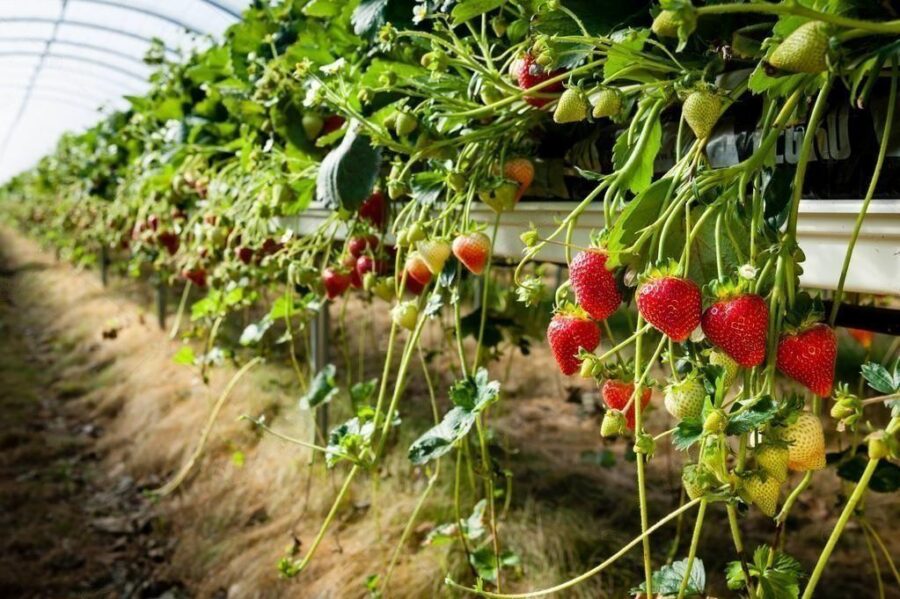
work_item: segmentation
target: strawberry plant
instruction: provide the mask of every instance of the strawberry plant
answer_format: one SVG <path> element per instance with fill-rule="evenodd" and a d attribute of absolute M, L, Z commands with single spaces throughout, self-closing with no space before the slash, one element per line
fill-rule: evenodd
<path fill-rule="evenodd" d="M 345 397 L 347 420 L 295 441 L 344 474 L 331 507 L 314 538 L 277 565 L 285 577 L 303 576 L 355 481 L 369 476 L 376 490 L 388 451 L 397 451 L 408 429 L 414 441 L 399 449 L 428 479 L 389 562 L 366 585 L 373 596 L 392 596 L 391 575 L 428 498 L 450 475 L 453 520 L 431 531 L 463 555 L 467 580 L 446 579 L 453 592 L 491 597 L 532 597 L 565 592 L 610 567 L 634 548 L 642 554 L 633 594 L 685 597 L 711 594 L 699 546 L 708 511 L 723 511 L 735 559 L 724 572 L 729 589 L 751 598 L 812 597 L 850 518 L 860 518 L 866 490 L 897 490 L 886 473 L 898 456 L 898 367 L 868 361 L 861 371 L 870 388 L 852 392 L 839 355 L 836 327 L 853 250 L 882 172 L 896 118 L 900 24 L 884 5 L 861 7 L 818 1 L 692 3 L 684 0 L 594 8 L 583 2 L 401 1 L 356 3 L 298 2 L 252 7 L 219 43 L 180 62 L 162 62 L 147 94 L 81 135 L 66 135 L 52 154 L 0 190 L 18 224 L 80 264 L 93 264 L 99 252 L 122 272 L 184 286 L 173 335 L 202 343 L 202 355 L 185 345 L 177 360 L 206 370 L 228 358 L 248 368 L 283 345 L 305 410 L 321 410 Z M 640 529 L 622 549 L 580 575 L 541 590 L 507 594 L 504 587 L 523 573 L 514 548 L 503 544 L 503 519 L 513 498 L 490 420 L 504 394 L 492 368 L 505 352 L 526 354 L 537 339 L 545 339 L 563 376 L 581 374 L 604 400 L 597 436 L 617 438 L 633 452 Z M 801 201 L 813 182 L 808 171 L 829 159 L 825 128 L 836 106 L 885 106 L 874 162 L 834 290 L 800 289 L 805 256 L 798 243 Z M 803 564 L 779 550 L 788 517 L 819 471 L 830 465 L 852 488 L 815 564 Z M 652 524 L 647 466 L 663 442 L 682 452 L 682 503 Z M 305 346 L 327 310 L 339 314 L 335 337 L 346 372 L 315 364 Z M 438 331 L 455 380 L 446 391 L 451 407 L 441 414 L 425 356 L 430 330 Z M 692 512 L 696 514 L 687 555 L 659 560 L 658 530 Z M 552 226 L 521 228 L 518 247 L 500 232 L 522 221 L 534 198 L 578 200 L 560 206 Z M 406 419 L 411 371 L 421 366 L 427 381 L 433 419 L 424 427 Z M 374 310 L 387 315 L 383 357 L 375 379 L 365 378 L 364 352 Z M 749 511 L 762 513 L 775 541 L 748 554 L 743 537 Z M 554 289 L 544 265 L 552 248 L 569 272 Z M 753 122 L 735 151 L 724 151 L 736 119 Z M 663 406 L 673 421 L 667 430 L 650 430 L 647 414 Z M 603 222 L 587 239 L 575 238 L 589 210 Z M 850 450 L 827 455 L 832 431 L 849 439 Z M 364 323 L 345 316 L 350 301 L 364 302 Z M 263 418 L 252 419 L 261 432 L 272 433 Z"/>

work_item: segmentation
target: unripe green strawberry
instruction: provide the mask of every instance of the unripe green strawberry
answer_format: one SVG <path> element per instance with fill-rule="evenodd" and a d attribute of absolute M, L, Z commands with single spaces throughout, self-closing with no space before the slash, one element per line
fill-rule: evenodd
<path fill-rule="evenodd" d="M 700 476 L 702 469 L 696 464 L 689 464 L 683 467 L 682 476 L 682 482 L 687 495 L 692 500 L 701 497 L 706 494 L 706 488 L 702 481 Z"/>
<path fill-rule="evenodd" d="M 704 420 L 703 429 L 706 433 L 717 434 L 723 432 L 728 422 L 726 414 L 720 409 L 716 409 L 709 413 Z"/>
<path fill-rule="evenodd" d="M 385 301 L 391 302 L 395 298 L 396 292 L 394 283 L 390 277 L 384 277 L 378 279 L 372 286 L 371 290 L 374 295 Z"/>
<path fill-rule="evenodd" d="M 684 118 L 698 139 L 706 139 L 712 131 L 719 117 L 722 105 L 721 98 L 716 94 L 707 90 L 698 90 L 689 94 L 683 104 L 682 109 Z"/>
<path fill-rule="evenodd" d="M 447 179 L 447 183 L 452 190 L 458 193 L 460 193 L 466 189 L 467 183 L 466 177 L 461 173 L 457 171 L 453 171 L 448 174 Z"/>
<path fill-rule="evenodd" d="M 665 406 L 668 412 L 679 421 L 687 418 L 694 419 L 700 417 L 706 395 L 706 390 L 702 382 L 694 376 L 689 376 L 681 381 L 673 383 L 666 388 L 664 400 Z"/>
<path fill-rule="evenodd" d="M 819 418 L 809 412 L 802 412 L 794 423 L 787 426 L 783 434 L 783 440 L 789 444 L 789 469 L 795 471 L 819 470 L 825 467 L 825 451 L 823 430 Z"/>
<path fill-rule="evenodd" d="M 769 59 L 769 63 L 779 69 L 795 73 L 820 73 L 827 69 L 826 57 L 829 40 L 827 25 L 819 21 L 810 21 L 795 29 L 775 50 Z"/>
<path fill-rule="evenodd" d="M 725 390 L 730 388 L 736 378 L 739 365 L 729 356 L 723 352 L 718 350 L 712 350 L 709 355 L 709 363 L 718 366 L 724 369 L 724 384 Z"/>
<path fill-rule="evenodd" d="M 392 310 L 392 316 L 394 323 L 401 327 L 411 331 L 415 328 L 418 318 L 418 308 L 415 302 L 410 301 L 397 304 Z"/>
<path fill-rule="evenodd" d="M 519 189 L 519 185 L 511 181 L 501 183 L 498 187 L 479 191 L 479 197 L 482 202 L 489 206 L 494 212 L 499 213 L 507 212 L 514 209 L 518 200 Z"/>
<path fill-rule="evenodd" d="M 764 443 L 755 448 L 754 455 L 758 466 L 764 470 L 772 478 L 779 482 L 783 482 L 787 479 L 788 473 L 789 451 L 786 446 L 768 443 Z"/>
<path fill-rule="evenodd" d="M 324 121 L 321 116 L 313 113 L 308 113 L 303 115 L 301 122 L 302 126 L 307 137 L 307 139 L 312 140 L 316 139 L 324 127 Z"/>
<path fill-rule="evenodd" d="M 592 114 L 594 118 L 612 117 L 620 113 L 621 107 L 621 97 L 618 91 L 611 89 L 603 89 L 594 98 Z"/>
<path fill-rule="evenodd" d="M 617 436 L 625 433 L 627 424 L 625 415 L 621 411 L 613 409 L 609 409 L 604 414 L 601 424 L 600 434 L 605 438 Z"/>
<path fill-rule="evenodd" d="M 450 244 L 442 240 L 432 240 L 428 241 L 423 241 L 419 242 L 417 247 L 419 252 L 427 267 L 433 275 L 438 275 L 443 269 L 445 264 L 451 253 L 451 248 Z"/>
<path fill-rule="evenodd" d="M 768 517 L 774 517 L 777 507 L 781 483 L 771 476 L 764 479 L 758 475 L 754 475 L 744 480 L 743 486 L 744 494 L 747 500 L 755 505 Z"/>
<path fill-rule="evenodd" d="M 581 377 L 585 379 L 589 379 L 594 378 L 594 374 L 595 366 L 594 360 L 586 359 L 582 361 L 579 373 Z"/>
<path fill-rule="evenodd" d="M 417 119 L 412 115 L 406 112 L 400 112 L 397 116 L 395 123 L 395 131 L 398 136 L 404 137 L 415 131 L 418 125 Z"/>
<path fill-rule="evenodd" d="M 582 92 L 576 89 L 566 89 L 560 97 L 553 115 L 553 120 L 558 124 L 579 122 L 587 118 L 588 110 L 588 104 Z"/>
<path fill-rule="evenodd" d="M 879 460 L 888 457 L 890 453 L 890 447 L 885 439 L 885 435 L 882 431 L 878 433 L 874 433 L 868 437 L 868 457 L 872 460 Z"/>
<path fill-rule="evenodd" d="M 663 37 L 678 38 L 678 24 L 675 19 L 675 12 L 668 10 L 662 10 L 654 19 L 651 26 L 651 31 L 659 37 Z"/>

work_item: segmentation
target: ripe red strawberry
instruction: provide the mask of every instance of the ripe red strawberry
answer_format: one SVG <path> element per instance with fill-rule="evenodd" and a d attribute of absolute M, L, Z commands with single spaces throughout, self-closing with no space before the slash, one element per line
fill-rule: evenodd
<path fill-rule="evenodd" d="M 591 352 L 598 346 L 600 339 L 600 332 L 596 324 L 583 313 L 577 310 L 564 311 L 554 315 L 547 329 L 547 335 L 550 346 L 561 372 L 565 375 L 571 375 L 579 371 L 581 362 L 577 356 L 581 348 Z"/>
<path fill-rule="evenodd" d="M 701 309 L 701 295 L 699 287 L 689 279 L 668 275 L 654 275 L 640 285 L 637 291 L 636 300 L 639 311 L 646 321 L 676 342 L 684 342 L 700 323 Z"/>
<path fill-rule="evenodd" d="M 178 251 L 180 244 L 179 239 L 177 234 L 171 231 L 163 231 L 158 234 L 159 243 L 165 248 L 170 255 L 174 255 Z"/>
<path fill-rule="evenodd" d="M 198 287 L 203 288 L 207 286 L 207 271 L 202 267 L 193 267 L 195 268 L 184 269 L 182 272 L 182 277 L 190 281 Z"/>
<path fill-rule="evenodd" d="M 776 365 L 782 373 L 796 380 L 821 397 L 828 397 L 832 392 L 837 351 L 837 340 L 833 328 L 820 323 L 794 333 L 783 335 L 778 344 Z"/>
<path fill-rule="evenodd" d="M 388 208 L 386 199 L 383 193 L 379 191 L 375 191 L 361 205 L 358 212 L 360 218 L 369 222 L 376 228 L 381 229 L 384 225 L 387 219 Z"/>
<path fill-rule="evenodd" d="M 330 267 L 324 270 L 321 279 L 327 294 L 328 299 L 333 299 L 341 295 L 347 290 L 351 283 L 351 277 L 349 273 L 339 271 Z"/>
<path fill-rule="evenodd" d="M 251 264 L 254 254 L 253 250 L 251 248 L 244 246 L 239 247 L 235 248 L 235 256 L 238 260 L 244 264 Z"/>
<path fill-rule="evenodd" d="M 324 120 L 321 130 L 321 135 L 327 135 L 341 128 L 345 124 L 345 119 L 339 115 L 329 115 Z"/>
<path fill-rule="evenodd" d="M 766 351 L 768 320 L 769 312 L 765 301 L 758 295 L 749 293 L 716 301 L 702 314 L 701 323 L 704 334 L 711 343 L 721 349 L 743 367 L 750 368 L 760 364 L 765 360 Z"/>
<path fill-rule="evenodd" d="M 852 328 L 848 328 L 847 331 L 863 348 L 868 349 L 871 347 L 874 337 L 874 333 L 870 331 L 861 329 Z"/>
<path fill-rule="evenodd" d="M 533 181 L 534 177 L 534 165 L 530 159 L 522 157 L 518 157 L 507 160 L 504 165 L 503 172 L 503 176 L 507 179 L 514 181 L 518 184 L 518 190 L 515 201 L 517 202 L 526 193 Z"/>
<path fill-rule="evenodd" d="M 541 65 L 536 62 L 534 58 L 530 53 L 526 53 L 514 66 L 514 72 L 518 85 L 522 89 L 529 89 L 561 73 L 561 71 L 548 72 Z M 526 97 L 525 101 L 529 104 L 536 107 L 542 107 L 552 100 L 548 98 L 530 97 Z M 562 91 L 563 86 L 562 82 L 557 82 L 541 89 L 539 93 L 552 93 Z"/>
<path fill-rule="evenodd" d="M 414 295 L 420 295 L 424 290 L 426 285 L 407 275 L 406 279 L 405 290 L 409 292 Z M 402 277 L 402 273 L 398 275 L 398 281 Z"/>
<path fill-rule="evenodd" d="M 382 275 L 386 273 L 388 269 L 387 263 L 383 260 L 377 260 L 368 255 L 363 255 L 356 259 L 355 268 L 361 279 L 369 272 L 373 272 L 379 275 Z"/>
<path fill-rule="evenodd" d="M 454 255 L 470 272 L 476 275 L 482 274 L 487 263 L 491 248 L 491 242 L 489 237 L 483 233 L 479 232 L 474 232 L 467 234 L 458 236 L 452 243 L 452 251 Z"/>
<path fill-rule="evenodd" d="M 406 260 L 405 267 L 407 273 L 407 277 L 412 279 L 424 286 L 431 282 L 432 274 L 427 264 L 420 254 L 414 251 L 410 253 Z"/>
<path fill-rule="evenodd" d="M 607 379 L 603 384 L 601 388 L 601 394 L 604 401 L 608 408 L 623 411 L 629 400 L 634 392 L 634 383 L 615 379 Z M 632 401 L 632 407 L 625 414 L 627 427 L 632 430 L 635 428 L 636 408 L 637 401 Z M 652 391 L 648 388 L 643 388 L 641 396 L 642 413 L 650 401 Z"/>
<path fill-rule="evenodd" d="M 357 260 L 351 255 L 346 255 L 342 260 L 342 266 L 348 271 L 350 278 L 350 285 L 354 288 L 360 289 L 363 285 L 362 275 L 358 271 L 356 267 Z"/>
<path fill-rule="evenodd" d="M 379 241 L 375 235 L 368 235 L 366 236 L 359 236 L 351 238 L 348 242 L 347 249 L 349 254 L 355 258 L 357 258 L 363 254 L 367 249 L 374 251 L 378 249 Z"/>
<path fill-rule="evenodd" d="M 282 243 L 278 242 L 271 238 L 266 238 L 260 247 L 260 253 L 264 255 L 270 255 L 274 254 L 283 248 L 284 246 Z"/>
<path fill-rule="evenodd" d="M 600 321 L 605 320 L 616 310 L 621 303 L 622 299 L 611 271 L 606 268 L 607 254 L 599 249 L 588 249 L 577 254 L 573 259 L 569 267 L 569 279 L 578 304 L 583 309 L 593 318 Z"/>

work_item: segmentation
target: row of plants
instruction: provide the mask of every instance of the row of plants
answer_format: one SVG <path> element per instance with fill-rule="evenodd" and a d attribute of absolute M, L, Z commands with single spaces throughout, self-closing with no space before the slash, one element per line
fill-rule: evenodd
<path fill-rule="evenodd" d="M 313 372 L 305 348 L 316 313 L 353 296 L 392 315 L 381 375 L 370 381 L 348 366 L 346 381 L 352 418 L 302 443 L 345 476 L 327 518 L 300 556 L 286 556 L 278 565 L 284 576 L 299 576 L 315 555 L 353 481 L 379 472 L 388 451 L 401 451 L 429 477 L 419 508 L 442 477 L 453 476 L 455 520 L 439 530 L 465 554 L 470 580 L 445 580 L 456 591 L 491 597 L 530 597 L 564 591 L 608 568 L 633 547 L 643 551 L 642 583 L 631 592 L 682 597 L 707 593 L 698 547 L 707 509 L 726 511 L 735 559 L 726 572 L 729 589 L 750 598 L 812 597 L 837 543 L 870 485 L 895 490 L 900 363 L 866 363 L 862 372 L 869 390 L 835 382 L 837 340 L 834 327 L 856 238 L 879 181 L 896 115 L 900 24 L 881 3 L 836 1 L 603 3 L 549 0 L 300 0 L 249 8 L 220 44 L 173 63 L 155 47 L 146 60 L 159 65 L 148 92 L 85 133 L 65 135 L 54 153 L 1 188 L 3 207 L 23 228 L 79 263 L 105 262 L 124 273 L 185 284 L 175 328 L 188 343 L 176 359 L 203 372 L 227 358 L 241 365 L 238 376 L 284 345 L 306 408 L 317 409 L 338 397 L 335 367 Z M 503 351 L 524 351 L 542 328 L 562 374 L 596 380 L 606 408 L 597 435 L 622 438 L 634 451 L 641 529 L 632 542 L 591 570 L 549 589 L 505 594 L 509 582 L 519 585 L 515 554 L 503 545 L 499 503 L 510 501 L 506 474 L 493 447 L 488 417 L 503 391 L 487 370 Z M 874 97 L 887 98 L 886 124 L 829 312 L 799 284 L 804 257 L 796 238 L 804 185 L 820 125 L 836 102 L 867 109 Z M 838 430 L 846 447 L 830 464 L 854 485 L 811 573 L 783 550 L 785 521 L 817 471 L 826 467 L 824 428 Z M 397 446 L 398 417 L 426 326 L 440 326 L 460 378 L 448 391 L 451 406 L 407 448 Z M 512 270 L 501 266 L 493 250 L 503 218 L 533 196 L 577 198 L 552 231 L 521 230 L 523 254 Z M 646 466 L 662 442 L 684 453 L 682 505 L 654 524 L 649 521 Z M 753 146 L 734 164 L 713 166 L 706 150 L 720 121 L 739 110 L 755 110 Z M 697 512 L 689 549 L 683 560 L 658 563 L 651 538 L 658 529 L 689 512 Z M 773 542 L 751 551 L 742 542 L 741 521 L 752 508 L 773 519 Z M 368 582 L 372 593 L 389 596 L 391 572 L 419 513 L 417 507 L 386 569 Z M 563 247 L 569 278 L 557 287 L 541 261 L 549 246 Z M 785 131 L 801 123 L 804 131 L 796 163 L 776 161 Z M 574 239 L 577 224 L 586 211 L 601 211 L 606 225 L 586 242 Z M 223 335 L 223 321 L 252 307 L 261 315 L 233 340 Z M 646 430 L 646 409 L 659 402 L 678 424 L 665 432 Z M 465 469 L 482 484 L 475 495 L 459 492 Z M 201 294 L 190 308 L 190 327 L 180 325 L 193 289 Z M 629 324 L 626 331 L 608 324 L 613 314 Z M 163 491 L 171 493 L 184 478 L 185 469 Z M 789 490 L 789 472 L 803 473 Z"/>

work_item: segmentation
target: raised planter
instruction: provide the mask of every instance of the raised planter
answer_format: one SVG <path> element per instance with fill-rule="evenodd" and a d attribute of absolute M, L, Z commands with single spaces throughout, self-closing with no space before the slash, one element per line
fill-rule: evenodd
<path fill-rule="evenodd" d="M 801 201 L 798 229 L 799 242 L 806 255 L 801 283 L 810 288 L 834 289 L 837 284 L 847 245 L 862 203 L 858 200 L 816 200 Z M 855 292 L 900 295 L 900 200 L 875 200 L 871 203 L 858 240 L 844 290 Z M 516 259 L 522 256 L 523 245 L 518 236 L 533 223 L 542 236 L 550 233 L 561 219 L 566 218 L 577 202 L 561 201 L 530 201 L 520 203 L 516 210 L 503 215 L 494 252 L 498 257 Z M 297 233 L 306 234 L 313 232 L 331 212 L 321 206 L 313 205 L 301 216 L 282 219 L 285 225 Z M 586 210 L 579 220 L 573 238 L 575 245 L 587 245 L 591 230 L 603 228 L 602 210 L 599 204 Z M 560 245 L 549 245 L 540 253 L 540 260 L 548 262 L 565 263 L 564 251 Z M 476 203 L 469 212 L 474 220 L 486 223 L 493 223 L 494 213 L 482 204 Z"/>

